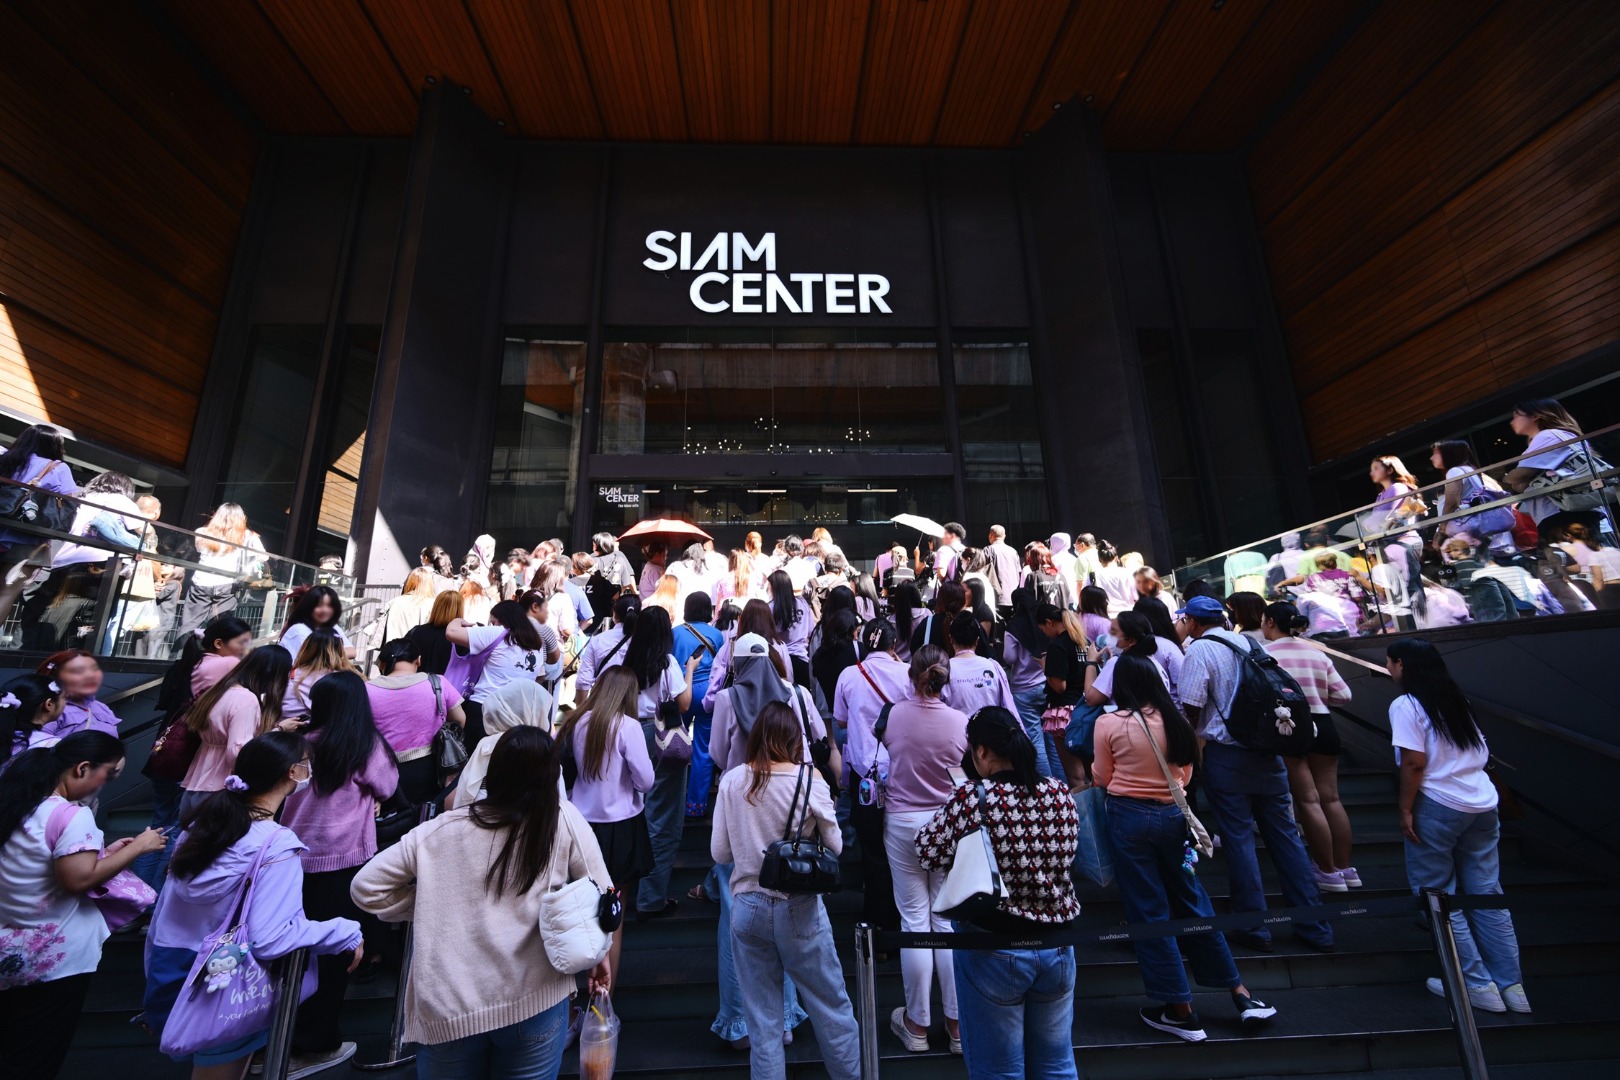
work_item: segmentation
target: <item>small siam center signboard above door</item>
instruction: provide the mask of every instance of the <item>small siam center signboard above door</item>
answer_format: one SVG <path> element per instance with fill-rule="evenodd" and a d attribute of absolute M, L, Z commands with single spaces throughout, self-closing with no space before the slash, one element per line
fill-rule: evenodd
<path fill-rule="evenodd" d="M 688 291 L 693 306 L 705 313 L 890 315 L 892 310 L 884 298 L 890 290 L 889 278 L 875 273 L 777 272 L 776 233 L 766 232 L 754 243 L 742 232 L 719 232 L 701 246 L 696 255 L 693 233 L 658 230 L 648 234 L 645 241 L 649 256 L 642 260 L 645 267 L 656 272 L 680 271 L 695 273 Z"/>

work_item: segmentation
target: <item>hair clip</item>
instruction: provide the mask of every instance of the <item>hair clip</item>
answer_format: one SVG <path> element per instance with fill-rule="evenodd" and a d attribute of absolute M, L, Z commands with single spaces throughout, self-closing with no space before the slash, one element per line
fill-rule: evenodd
<path fill-rule="evenodd" d="M 240 777 L 233 773 L 226 777 L 224 783 L 224 789 L 228 791 L 237 792 L 245 792 L 249 790 L 248 784 Z"/>
<path fill-rule="evenodd" d="M 203 639 L 205 633 L 204 628 L 199 627 L 193 631 L 193 635 L 199 640 Z"/>
<path fill-rule="evenodd" d="M 61 686 L 54 680 L 48 684 L 49 691 L 53 694 L 61 694 Z"/>
<path fill-rule="evenodd" d="M 3 697 L 0 697 L 0 708 L 19 708 L 21 703 L 14 693 L 8 691 Z"/>

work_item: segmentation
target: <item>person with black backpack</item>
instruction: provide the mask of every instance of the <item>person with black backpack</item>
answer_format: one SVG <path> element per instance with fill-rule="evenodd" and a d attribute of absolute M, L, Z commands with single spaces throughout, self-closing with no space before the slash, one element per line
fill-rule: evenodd
<path fill-rule="evenodd" d="M 1194 596 L 1176 613 L 1178 634 L 1187 645 L 1178 691 L 1185 710 L 1203 741 L 1203 790 L 1211 804 L 1229 868 L 1232 912 L 1264 912 L 1266 901 L 1255 846 L 1256 830 L 1264 838 L 1288 906 L 1315 906 L 1321 902 L 1314 871 L 1290 811 L 1288 775 L 1279 754 L 1307 752 L 1314 733 L 1307 699 L 1296 681 L 1253 641 L 1225 628 L 1226 612 L 1219 599 Z M 1309 947 L 1330 952 L 1334 941 L 1332 927 L 1324 921 L 1294 921 L 1295 934 Z M 1258 921 L 1252 929 L 1228 933 L 1229 940 L 1263 952 L 1272 952 L 1270 930 Z"/>

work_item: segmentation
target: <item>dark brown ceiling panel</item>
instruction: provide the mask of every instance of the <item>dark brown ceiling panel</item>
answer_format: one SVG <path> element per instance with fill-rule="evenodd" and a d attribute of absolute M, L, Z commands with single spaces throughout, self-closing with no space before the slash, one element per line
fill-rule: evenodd
<path fill-rule="evenodd" d="M 214 0 L 162 0 L 162 7 L 189 41 L 199 50 L 266 128 L 278 133 L 343 134 L 351 129 L 256 3 L 226 5 Z"/>
<path fill-rule="evenodd" d="M 571 0 L 570 7 L 579 35 L 586 65 L 602 112 L 608 138 L 618 140 L 685 140 L 688 134 L 683 93 L 668 0 Z"/>
<path fill-rule="evenodd" d="M 1138 67 L 1128 77 L 1104 119 L 1104 135 L 1111 147 L 1123 150 L 1152 150 L 1164 147 L 1233 52 L 1238 49 L 1266 5 L 1259 0 L 1226 3 L 1218 8 L 1205 0 L 1172 0 L 1168 15 L 1158 27 Z"/>
<path fill-rule="evenodd" d="M 1272 0 L 1190 111 L 1186 112 L 1168 146 L 1183 152 L 1227 152 L 1238 147 L 1364 0 L 1311 0 L 1307 2 Z"/>
<path fill-rule="evenodd" d="M 1070 5 L 1056 0 L 977 0 L 971 11 L 933 142 L 939 145 L 980 146 L 1012 145 L 1020 138 L 1022 114 Z"/>
<path fill-rule="evenodd" d="M 771 51 L 772 63 L 772 140 L 787 143 L 848 143 L 853 129 L 871 7 L 869 0 L 827 0 L 819 4 L 777 2 L 772 5 Z"/>
<path fill-rule="evenodd" d="M 874 5 L 856 117 L 855 143 L 891 145 L 923 145 L 931 143 L 966 23 L 970 0 L 932 0 L 926 4 L 908 0 L 889 0 Z"/>
<path fill-rule="evenodd" d="M 1045 76 L 1041 79 L 1020 124 L 1024 131 L 1035 131 L 1052 116 L 1053 108 L 1077 96 L 1086 107 L 1102 111 L 1111 103 L 1136 64 L 1140 54 L 1165 12 L 1167 0 L 1079 0 L 1051 54 Z"/>
<path fill-rule="evenodd" d="M 728 2 L 691 2 L 672 4 L 674 32 L 691 139 L 708 142 L 764 142 L 770 139 L 771 79 L 771 0 L 732 0 Z"/>
<path fill-rule="evenodd" d="M 427 77 L 450 81 L 471 90 L 474 102 L 493 119 L 511 122 L 511 111 L 503 89 L 466 8 L 457 0 L 358 0 L 399 66 L 414 86 L 420 86 Z"/>
<path fill-rule="evenodd" d="M 255 0 L 300 59 L 354 132 L 371 135 L 408 135 L 416 128 L 419 76 L 405 76 L 357 0 Z"/>
<path fill-rule="evenodd" d="M 511 106 L 515 132 L 526 136 L 568 139 L 600 139 L 605 133 L 565 0 L 466 0 L 468 11 L 492 59 Z"/>

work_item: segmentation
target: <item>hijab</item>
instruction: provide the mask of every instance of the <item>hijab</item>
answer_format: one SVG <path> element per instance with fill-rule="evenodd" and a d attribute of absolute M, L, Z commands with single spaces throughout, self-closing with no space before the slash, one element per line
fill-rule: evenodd
<path fill-rule="evenodd" d="M 765 706 L 772 702 L 792 703 L 792 689 L 779 675 L 769 654 L 733 655 L 731 670 L 735 675 L 730 687 L 732 708 L 738 725 L 743 732 L 750 732 L 756 719 Z"/>
<path fill-rule="evenodd" d="M 1062 532 L 1054 532 L 1049 539 L 1048 546 L 1050 554 L 1055 557 L 1067 551 L 1070 546 L 1070 535 Z"/>
<path fill-rule="evenodd" d="M 522 726 L 536 727 L 549 733 L 554 730 L 553 699 L 539 684 L 531 680 L 523 679 L 507 683 L 483 702 L 483 721 L 486 734 L 479 742 L 463 768 L 456 788 L 455 805 L 460 807 L 469 805 L 480 797 L 492 754 L 501 735 L 510 729 Z"/>

